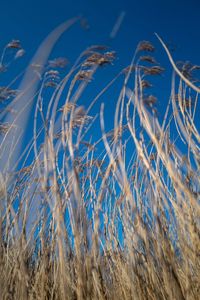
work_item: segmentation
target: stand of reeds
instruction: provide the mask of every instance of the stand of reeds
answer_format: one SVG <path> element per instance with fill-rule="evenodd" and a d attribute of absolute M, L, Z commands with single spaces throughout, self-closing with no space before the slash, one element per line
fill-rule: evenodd
<path fill-rule="evenodd" d="M 171 92 L 164 117 L 159 117 L 159 109 L 156 98 L 150 91 L 152 86 L 151 77 L 165 72 L 154 57 L 154 46 L 145 40 L 138 45 L 131 65 L 124 69 L 102 89 L 88 105 L 82 105 L 80 97 L 89 84 L 95 85 L 95 74 L 101 66 L 106 73 L 107 65 L 112 65 L 116 54 L 102 46 L 93 46 L 84 51 L 64 77 L 60 78 L 60 69 L 64 67 L 67 61 L 61 58 L 46 62 L 45 58 L 59 35 L 77 20 L 73 20 L 55 30 L 43 44 L 25 73 L 21 88 L 17 91 L 10 86 L 0 88 L 1 113 L 0 136 L 0 299 L 79 299 L 149 299 L 189 300 L 199 299 L 200 291 L 199 275 L 200 271 L 200 224 L 199 220 L 200 176 L 199 92 L 198 81 L 193 80 L 193 72 L 199 67 L 186 63 L 176 64 L 163 41 L 159 38 L 170 60 L 173 72 Z M 101 104 L 99 114 L 93 117 L 91 110 L 109 88 L 121 78 L 123 82 L 116 104 L 113 129 L 107 132 L 104 117 L 107 104 Z M 17 50 L 17 57 L 23 54 L 19 41 L 13 41 L 4 48 L 3 55 L 9 50 Z M 29 131 L 29 139 L 26 146 L 22 151 L 22 140 L 26 127 Z M 102 136 L 97 140 L 94 132 L 99 127 Z M 26 124 L 33 103 L 34 111 Z M 2 55 L 1 72 L 5 70 Z M 31 119 L 33 124 L 29 130 Z M 61 106 L 61 99 L 65 99 Z"/>

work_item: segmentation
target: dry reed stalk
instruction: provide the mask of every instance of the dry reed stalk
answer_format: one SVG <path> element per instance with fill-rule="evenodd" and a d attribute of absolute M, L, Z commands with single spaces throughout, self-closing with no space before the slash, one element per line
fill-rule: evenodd
<path fill-rule="evenodd" d="M 173 110 L 167 109 L 162 125 L 152 112 L 158 99 L 152 95 L 144 95 L 143 90 L 152 85 L 143 76 L 161 74 L 164 70 L 159 66 L 146 67 L 135 64 L 119 74 L 135 71 L 135 85 L 131 90 L 132 82 L 126 75 L 116 106 L 114 129 L 106 133 L 104 118 L 104 105 L 101 106 L 100 121 L 102 136 L 98 141 L 87 138 L 91 123 L 90 109 L 97 100 L 115 81 L 106 86 L 87 109 L 77 103 L 82 92 L 92 78 L 94 70 L 90 68 L 94 65 L 100 66 L 111 64 L 115 57 L 115 52 L 105 52 L 105 46 L 92 46 L 80 56 L 85 62 L 78 61 L 66 77 L 57 84 L 46 113 L 39 97 L 36 104 L 34 135 L 33 141 L 21 156 L 22 167 L 16 172 L 5 172 L 6 168 L 0 173 L 0 292 L 2 299 L 132 299 L 140 300 L 153 299 L 181 299 L 194 300 L 199 298 L 200 245 L 199 202 L 199 170 L 200 164 L 199 150 L 200 138 L 198 128 L 195 124 L 198 104 L 196 98 L 191 106 L 187 88 L 180 82 L 177 93 L 174 80 L 172 84 L 171 98 L 169 102 Z M 55 69 L 65 66 L 63 60 L 48 61 L 49 67 L 43 77 L 54 83 L 61 74 Z M 187 152 L 184 157 L 170 134 L 172 123 L 182 141 L 184 141 Z M 154 52 L 154 45 L 144 40 L 137 48 L 136 55 L 143 51 Z M 59 109 L 59 100 L 62 96 L 66 83 L 70 84 L 65 104 Z M 149 56 L 140 56 L 139 61 L 155 64 L 156 60 Z M 41 137 L 37 128 L 38 111 L 43 122 Z M 19 41 L 12 41 L 6 48 L 21 48 Z M 161 41 L 176 72 L 179 73 L 165 44 Z M 35 155 L 32 165 L 27 162 L 33 146 Z M 180 78 L 185 81 L 186 85 L 193 86 L 182 72 Z M 0 93 L 7 91 L 6 98 L 12 95 L 4 86 Z M 76 90 L 76 81 L 81 81 L 82 87 Z M 7 133 L 5 124 L 1 123 L 3 133 Z M 0 148 L 4 147 L 6 140 L 2 138 Z M 129 144 L 134 151 L 130 158 Z M 42 141 L 38 147 L 38 140 Z M 198 88 L 193 89 L 199 93 Z M 73 91 L 76 95 L 73 99 Z"/>

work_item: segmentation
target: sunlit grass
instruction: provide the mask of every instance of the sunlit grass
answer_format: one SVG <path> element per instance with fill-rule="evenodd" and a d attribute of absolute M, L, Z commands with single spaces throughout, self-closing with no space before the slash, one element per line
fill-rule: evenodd
<path fill-rule="evenodd" d="M 90 83 L 95 86 L 95 75 L 102 66 L 105 73 L 107 65 L 114 65 L 115 53 L 104 46 L 92 46 L 83 52 L 68 72 L 62 78 L 60 70 L 66 66 L 67 60 L 63 58 L 47 61 L 49 51 L 62 31 L 73 24 L 76 20 L 72 20 L 54 31 L 54 35 L 50 35 L 35 58 L 29 66 L 20 89 L 16 90 L 11 86 L 0 88 L 1 113 L 0 134 L 0 171 L 0 299 L 185 299 L 199 299 L 200 288 L 199 279 L 200 266 L 199 255 L 200 251 L 199 234 L 200 153 L 198 81 L 193 79 L 193 72 L 198 66 L 183 64 L 178 68 L 165 45 L 161 40 L 174 70 L 170 99 L 163 119 L 159 118 L 159 109 L 156 96 L 151 91 L 151 77 L 165 72 L 154 56 L 154 47 L 150 42 L 144 41 L 137 46 L 132 63 L 115 76 L 85 108 L 80 101 L 81 95 Z M 104 93 L 122 77 L 123 82 L 116 104 L 113 129 L 107 132 L 104 118 L 106 106 L 103 102 L 99 112 L 94 117 L 91 111 Z M 25 131 L 30 125 L 22 119 L 34 100 L 34 105 L 32 130 L 25 151 L 21 147 Z M 4 63 L 6 50 L 18 51 L 13 54 L 17 60 L 24 52 L 19 41 L 15 40 L 7 45 L 3 51 L 1 62 L 1 73 L 10 65 Z M 97 127 L 101 130 L 101 139 L 96 139 Z M 47 52 L 44 56 L 44 48 Z"/>

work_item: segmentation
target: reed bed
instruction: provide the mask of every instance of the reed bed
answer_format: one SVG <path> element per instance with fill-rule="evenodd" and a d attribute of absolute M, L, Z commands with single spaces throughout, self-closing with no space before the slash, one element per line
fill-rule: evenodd
<path fill-rule="evenodd" d="M 155 299 L 199 299 L 200 289 L 200 241 L 199 205 L 200 195 L 200 175 L 199 92 L 198 81 L 194 76 L 194 71 L 198 71 L 198 66 L 186 63 L 176 64 L 163 41 L 158 36 L 172 65 L 172 86 L 164 118 L 159 117 L 159 109 L 157 97 L 152 93 L 153 76 L 162 75 L 164 71 L 154 56 L 155 47 L 149 41 L 142 41 L 137 47 L 131 64 L 119 72 L 86 107 L 81 101 L 81 95 L 90 83 L 95 86 L 95 75 L 101 67 L 104 72 L 114 64 L 116 53 L 101 45 L 92 46 L 82 53 L 68 72 L 62 78 L 60 69 L 66 66 L 67 60 L 63 58 L 48 61 L 39 51 L 23 76 L 23 82 L 17 91 L 11 85 L 0 88 L 1 113 L 0 138 L 0 287 L 0 299 L 134 299 L 138 300 Z M 101 103 L 99 114 L 92 116 L 92 108 L 101 100 L 101 96 L 115 84 L 119 79 L 123 79 L 114 114 L 114 125 L 112 130 L 106 130 L 105 115 L 106 104 Z M 74 19 L 63 24 L 52 33 L 42 45 L 47 57 L 51 47 L 55 42 L 59 35 L 78 20 Z M 4 63 L 6 51 L 14 51 L 15 59 L 25 54 L 20 42 L 16 40 L 10 42 L 3 51 L 1 62 L 1 73 L 9 66 Z M 21 146 L 25 128 L 29 126 L 24 117 L 30 110 L 33 123 L 29 141 L 23 151 Z M 101 137 L 97 140 L 94 130 L 98 125 L 101 131 Z"/>

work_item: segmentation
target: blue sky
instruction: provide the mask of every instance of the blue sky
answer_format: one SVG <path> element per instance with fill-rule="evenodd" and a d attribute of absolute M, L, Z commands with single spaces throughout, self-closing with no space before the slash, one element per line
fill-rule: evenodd
<path fill-rule="evenodd" d="M 159 88 L 157 95 L 160 101 L 160 108 L 163 113 L 170 95 L 171 77 L 171 66 L 163 49 L 153 33 L 156 32 L 162 37 L 165 42 L 171 44 L 176 49 L 173 53 L 175 60 L 187 60 L 191 61 L 195 64 L 200 65 L 200 15 L 200 0 L 170 0 L 166 1 L 152 0 L 126 0 L 122 1 L 116 0 L 109 1 L 103 0 L 99 1 L 95 0 L 58 0 L 54 1 L 50 0 L 1 0 L 0 11 L 0 50 L 12 39 L 19 39 L 27 53 L 24 58 L 24 64 L 27 64 L 44 38 L 58 25 L 68 19 L 81 14 L 87 19 L 90 25 L 90 29 L 85 31 L 76 25 L 64 34 L 59 41 L 55 48 L 54 55 L 66 56 L 71 62 L 87 47 L 94 44 L 108 44 L 111 48 L 117 52 L 116 69 L 119 70 L 130 63 L 133 53 L 139 41 L 144 40 L 150 40 L 157 47 L 156 57 L 163 67 L 167 69 L 164 77 L 158 78 Z M 97 78 L 100 86 L 94 87 L 94 94 L 100 90 L 106 83 L 111 76 L 116 74 L 116 71 L 112 72 L 110 66 L 105 72 L 101 71 L 102 77 Z M 125 12 L 126 14 L 119 31 L 115 38 L 111 40 L 109 36 L 115 23 L 121 12 Z M 117 92 L 112 103 L 106 103 L 108 108 L 107 118 L 113 116 L 114 102 L 117 98 Z M 13 71 L 18 73 L 18 66 Z M 105 80 L 105 84 L 101 83 Z"/>
<path fill-rule="evenodd" d="M 178 0 L 174 1 L 142 0 L 135 1 L 127 0 L 122 1 L 117 0 L 113 1 L 105 0 L 100 1 L 94 0 L 58 0 L 54 1 L 50 0 L 36 0 L 32 1 L 18 0 L 1 0 L 0 21 L 0 49 L 12 39 L 20 39 L 22 44 L 26 51 L 26 55 L 23 59 L 24 64 L 27 64 L 44 38 L 59 24 L 68 19 L 81 14 L 87 19 L 90 25 L 90 29 L 85 31 L 77 24 L 63 35 L 55 47 L 54 56 L 66 56 L 71 62 L 87 47 L 94 44 L 108 44 L 111 48 L 117 52 L 117 59 L 115 65 L 116 71 L 112 71 L 109 66 L 105 72 L 99 74 L 107 74 L 98 79 L 98 84 L 104 81 L 103 87 L 111 76 L 115 75 L 117 71 L 126 66 L 130 63 L 133 53 L 137 45 L 140 40 L 150 40 L 157 47 L 156 57 L 163 67 L 167 70 L 163 78 L 158 78 L 159 90 L 157 90 L 157 95 L 160 101 L 159 108 L 163 111 L 170 95 L 171 79 L 171 66 L 163 49 L 154 34 L 155 31 L 162 37 L 165 42 L 170 44 L 176 49 L 173 53 L 175 60 L 188 60 L 200 65 L 200 34 L 199 30 L 200 26 L 200 0 Z M 111 40 L 109 36 L 115 23 L 121 12 L 125 12 L 126 14 L 119 31 L 115 38 Z M 107 104 L 109 114 L 113 109 L 112 105 Z M 17 66 L 13 71 L 18 72 Z"/>
<path fill-rule="evenodd" d="M 115 41 L 111 43 L 121 51 L 123 55 L 129 57 L 130 50 L 135 47 L 136 43 L 140 40 L 145 39 L 156 39 L 152 34 L 156 31 L 167 41 L 177 45 L 179 55 L 189 59 L 199 60 L 198 54 L 200 49 L 199 36 L 200 20 L 199 16 L 200 10 L 200 1 L 196 0 L 178 0 L 174 1 L 170 0 L 166 1 L 152 0 L 153 1 L 143 0 L 137 1 L 131 0 L 117 1 L 95 0 L 58 0 L 54 1 L 50 0 L 37 0 L 33 1 L 21 0 L 1 0 L 0 21 L 0 45 L 13 38 L 17 38 L 21 39 L 25 47 L 30 50 L 34 50 L 50 31 L 60 23 L 79 14 L 83 14 L 88 20 L 91 27 L 90 32 L 84 35 L 81 31 L 74 36 L 69 34 L 64 35 L 67 39 L 71 38 L 73 42 L 79 40 L 84 45 L 83 40 L 88 43 L 94 42 L 99 43 L 106 42 L 110 32 L 115 22 L 121 11 L 126 11 L 126 16 Z"/>

